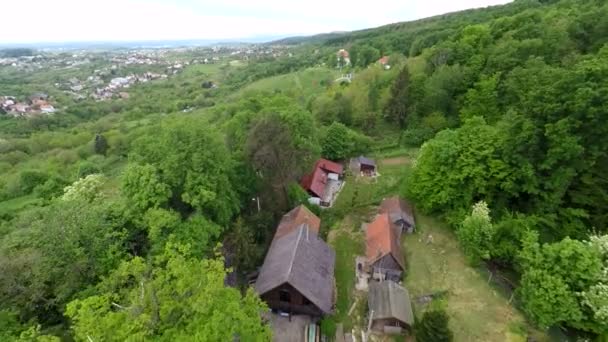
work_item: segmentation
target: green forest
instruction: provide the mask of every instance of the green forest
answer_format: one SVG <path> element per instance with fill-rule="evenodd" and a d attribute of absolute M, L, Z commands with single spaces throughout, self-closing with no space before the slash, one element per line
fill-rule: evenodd
<path fill-rule="evenodd" d="M 419 212 L 445 222 L 454 233 L 470 266 L 499 268 L 515 283 L 512 305 L 522 311 L 530 325 L 542 331 L 556 327 L 571 339 L 608 340 L 608 105 L 608 3 L 601 0 L 518 0 L 506 5 L 466 11 L 359 31 L 271 42 L 288 46 L 290 54 L 277 57 L 264 56 L 237 63 L 224 59 L 216 64 L 192 65 L 168 79 L 131 87 L 129 98 L 102 102 L 90 100 L 75 101 L 52 87 L 54 83 L 90 70 L 49 70 L 26 75 L 0 66 L 0 94 L 26 95 L 44 90 L 67 108 L 51 116 L 17 119 L 0 114 L 0 341 L 263 341 L 270 340 L 273 332 L 260 314 L 267 306 L 247 284 L 246 275 L 260 267 L 281 215 L 307 199 L 298 182 L 319 157 L 341 162 L 362 154 L 381 155 L 416 147 L 416 159 L 395 187 L 401 196 L 411 200 Z M 321 210 L 311 207 L 322 219 L 321 231 L 326 235 L 345 214 L 342 207 Z M 339 48 L 350 51 L 350 65 L 335 57 Z M 376 62 L 388 55 L 390 70 Z M 344 74 L 353 74 L 349 82 L 335 82 Z M 99 59 L 90 68 L 98 68 L 108 62 Z M 220 87 L 204 87 L 209 80 Z"/>

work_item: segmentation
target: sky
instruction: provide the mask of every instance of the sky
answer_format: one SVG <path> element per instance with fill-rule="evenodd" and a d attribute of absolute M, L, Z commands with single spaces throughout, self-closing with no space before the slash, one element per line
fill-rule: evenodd
<path fill-rule="evenodd" d="M 379 26 L 395 22 L 412 20 L 460 10 L 507 3 L 512 0 L 384 0 L 379 2 L 355 0 L 159 0 L 2 0 L 2 14 L 0 30 L 0 43 L 70 42 L 97 41 L 176 40 L 199 39 L 243 39 L 267 36 L 271 37 L 301 35 L 338 31 L 347 31 Z"/>

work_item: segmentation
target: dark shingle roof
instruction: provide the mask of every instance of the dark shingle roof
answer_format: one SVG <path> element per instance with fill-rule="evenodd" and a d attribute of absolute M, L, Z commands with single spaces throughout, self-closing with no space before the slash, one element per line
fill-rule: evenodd
<path fill-rule="evenodd" d="M 393 196 L 383 200 L 380 206 L 380 213 L 387 213 L 389 216 L 392 223 L 402 220 L 406 222 L 411 226 L 415 226 L 415 221 L 413 213 L 412 206 L 406 201 L 402 199 L 397 196 Z"/>
<path fill-rule="evenodd" d="M 367 158 L 363 156 L 359 156 L 357 159 L 360 164 L 371 166 L 376 166 L 376 162 L 372 159 Z"/>
<path fill-rule="evenodd" d="M 389 280 L 380 282 L 371 281 L 369 288 L 368 302 L 370 313 L 373 309 L 373 319 L 386 319 L 393 318 L 398 320 L 411 326 L 414 322 L 414 318 L 408 291 L 403 287 L 394 282 Z"/>
<path fill-rule="evenodd" d="M 325 313 L 331 312 L 333 304 L 335 253 L 328 245 L 315 234 L 310 232 L 307 224 L 302 224 L 295 230 L 288 234 L 273 240 L 265 259 L 255 286 L 256 291 L 261 295 L 285 283 L 289 284 Z"/>

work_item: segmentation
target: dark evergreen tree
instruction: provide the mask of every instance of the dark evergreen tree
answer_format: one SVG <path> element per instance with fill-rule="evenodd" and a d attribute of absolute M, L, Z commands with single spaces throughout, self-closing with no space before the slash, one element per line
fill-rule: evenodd
<path fill-rule="evenodd" d="M 105 155 L 107 151 L 108 147 L 108 143 L 106 138 L 102 135 L 100 134 L 96 134 L 94 141 L 94 151 L 96 154 L 100 154 Z"/>
<path fill-rule="evenodd" d="M 389 119 L 397 122 L 401 128 L 404 128 L 409 109 L 409 89 L 410 77 L 408 68 L 405 66 L 398 75 L 391 89 L 391 97 L 387 105 L 386 111 Z"/>

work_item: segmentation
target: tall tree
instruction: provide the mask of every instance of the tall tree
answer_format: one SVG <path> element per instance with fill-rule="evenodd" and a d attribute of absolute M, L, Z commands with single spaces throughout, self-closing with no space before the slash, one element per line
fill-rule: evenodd
<path fill-rule="evenodd" d="M 410 103 L 409 93 L 410 81 L 410 76 L 407 64 L 399 73 L 391 89 L 391 96 L 387 105 L 386 111 L 389 118 L 398 123 L 401 128 L 405 127 L 407 117 L 409 113 Z"/>
<path fill-rule="evenodd" d="M 100 154 L 105 155 L 108 149 L 108 143 L 106 137 L 101 134 L 96 134 L 93 145 L 94 145 L 94 151 L 96 154 Z"/>
<path fill-rule="evenodd" d="M 126 341 L 156 339 L 168 341 L 185 340 L 210 341 L 229 341 L 235 339 L 246 341 L 268 341 L 272 335 L 267 324 L 262 321 L 261 314 L 266 308 L 260 298 L 250 288 L 243 297 L 238 289 L 224 286 L 224 280 L 227 273 L 222 259 L 201 259 L 192 257 L 187 246 L 168 244 L 164 253 L 152 262 L 137 258 L 125 262 L 113 273 L 97 286 L 99 294 L 85 298 L 72 301 L 67 307 L 67 315 L 73 322 L 74 337 L 78 341 L 104 340 L 109 341 Z"/>

